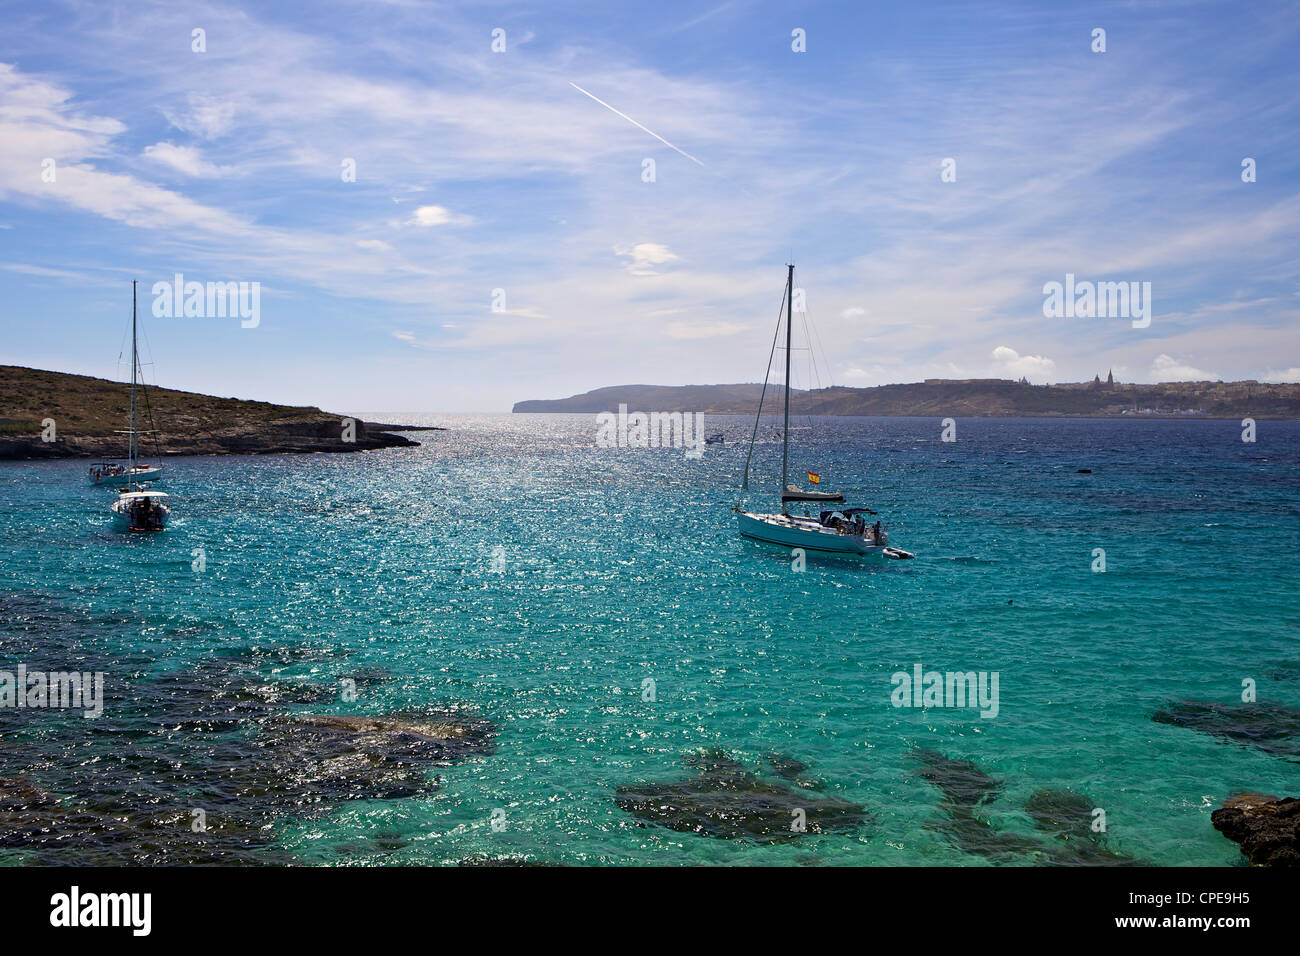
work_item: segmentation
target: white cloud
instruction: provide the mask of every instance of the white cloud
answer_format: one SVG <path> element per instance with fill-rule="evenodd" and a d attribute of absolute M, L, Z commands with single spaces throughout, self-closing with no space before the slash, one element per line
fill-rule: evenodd
<path fill-rule="evenodd" d="M 0 199 L 16 195 L 60 203 L 134 226 L 146 228 L 191 228 L 226 237 L 248 232 L 248 224 L 230 213 L 200 204 L 180 194 L 125 174 L 100 171 L 92 162 L 112 153 L 112 139 L 126 130 L 120 121 L 73 112 L 70 92 L 22 74 L 7 64 L 0 64 Z M 55 160 L 53 182 L 45 183 L 39 174 L 47 157 Z"/>
<path fill-rule="evenodd" d="M 228 167 L 222 167 L 204 160 L 199 150 L 189 146 L 178 146 L 168 142 L 161 142 L 144 148 L 143 155 L 185 174 L 196 177 L 212 177 L 225 175 L 232 171 Z"/>
<path fill-rule="evenodd" d="M 403 341 L 410 342 L 416 341 L 416 337 L 412 332 L 399 330 L 396 330 L 391 333 L 393 337 Z"/>
<path fill-rule="evenodd" d="M 1150 371 L 1150 376 L 1156 383 L 1165 382 L 1215 381 L 1221 378 L 1217 373 L 1204 371 L 1185 364 L 1167 354 L 1162 353 L 1153 360 Z"/>
<path fill-rule="evenodd" d="M 666 329 L 666 333 L 670 338 L 692 340 L 731 336 L 743 331 L 747 328 L 744 324 L 722 322 L 709 324 L 690 324 L 682 322 L 671 322 Z"/>
<path fill-rule="evenodd" d="M 393 251 L 393 247 L 388 243 L 384 241 L 375 239 L 365 239 L 356 241 L 356 246 L 366 250 L 380 252 L 389 252 Z"/>
<path fill-rule="evenodd" d="M 1049 379 L 1055 374 L 1056 365 L 1053 360 L 1044 356 L 1032 355 L 1020 355 L 1017 351 L 1006 346 L 997 346 L 992 353 L 992 358 L 1001 366 L 1002 370 L 1017 377 Z"/>
<path fill-rule="evenodd" d="M 423 227 L 428 227 L 446 224 L 453 222 L 453 217 L 449 210 L 439 205 L 427 205 L 416 208 L 409 223 Z"/>
<path fill-rule="evenodd" d="M 867 310 L 860 307 L 853 306 L 845 309 L 840 313 L 842 318 L 846 319 L 850 319 L 862 317 L 867 314 Z"/>
<path fill-rule="evenodd" d="M 626 265 L 631 275 L 650 276 L 659 274 L 654 267 L 679 259 L 677 255 L 671 252 L 666 245 L 660 243 L 642 242 L 629 247 L 613 247 L 616 255 L 630 259 Z"/>
<path fill-rule="evenodd" d="M 1270 370 L 1260 377 L 1260 381 L 1268 383 L 1300 383 L 1300 367 L 1292 367 L 1284 370 Z"/>
<path fill-rule="evenodd" d="M 183 111 L 163 110 L 164 115 L 173 126 L 183 131 L 210 139 L 218 137 L 229 131 L 234 126 L 235 108 L 234 102 L 214 96 L 195 94 L 189 94 L 187 108 Z"/>

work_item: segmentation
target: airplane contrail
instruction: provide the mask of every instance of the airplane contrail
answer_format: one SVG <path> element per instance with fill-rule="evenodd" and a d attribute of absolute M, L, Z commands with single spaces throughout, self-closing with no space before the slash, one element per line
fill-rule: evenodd
<path fill-rule="evenodd" d="M 569 84 L 582 93 L 652 136 L 683 156 L 701 166 L 706 165 L 699 160 L 617 109 L 592 94 L 575 83 Z"/>

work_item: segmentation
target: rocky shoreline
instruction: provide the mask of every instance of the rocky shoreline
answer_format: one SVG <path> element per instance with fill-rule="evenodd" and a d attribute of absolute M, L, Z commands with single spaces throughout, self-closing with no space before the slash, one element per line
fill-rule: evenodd
<path fill-rule="evenodd" d="M 1227 838 L 1239 844 L 1242 853 L 1252 865 L 1267 866 L 1300 866 L 1300 798 L 1279 798 L 1253 793 L 1247 793 L 1230 797 L 1221 808 L 1212 812 L 1211 821 L 1214 827 Z"/>
<path fill-rule="evenodd" d="M 265 423 L 252 430 L 236 428 L 188 436 L 164 435 L 156 448 L 146 445 L 141 454 L 142 459 L 182 455 L 251 455 L 262 454 L 355 452 L 394 447 L 417 447 L 420 443 L 395 432 L 441 430 L 407 426 L 374 424 L 355 419 L 355 436 L 352 442 L 341 440 L 344 417 L 322 414 L 317 418 Z M 45 442 L 38 436 L 0 435 L 0 460 L 32 460 L 74 458 L 115 460 L 125 458 L 124 438 L 120 435 L 100 436 L 92 435 L 64 436 L 61 432 L 55 442 Z"/>
<path fill-rule="evenodd" d="M 436 427 L 374 423 L 309 407 L 287 406 L 150 387 L 146 394 L 144 427 L 157 430 L 142 446 L 142 459 L 178 455 L 234 455 L 365 451 L 393 447 L 414 447 L 420 443 L 400 433 L 443 430 Z M 87 376 L 10 366 L 0 366 L 0 460 L 32 460 L 70 458 L 119 459 L 125 457 L 125 419 L 130 395 L 126 384 Z"/>

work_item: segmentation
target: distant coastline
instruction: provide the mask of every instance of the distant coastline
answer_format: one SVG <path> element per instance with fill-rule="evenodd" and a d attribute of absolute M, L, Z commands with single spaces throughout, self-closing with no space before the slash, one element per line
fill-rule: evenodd
<path fill-rule="evenodd" d="M 1300 418 L 1300 383 L 1273 384 L 1254 381 L 1127 384 L 1097 379 L 1091 382 L 1039 386 L 1005 379 L 929 380 L 919 383 L 886 385 L 864 388 L 838 387 L 805 391 L 791 390 L 791 411 L 803 415 L 889 417 L 967 417 L 1012 418 L 1026 417 L 1268 419 Z M 520 401 L 513 406 L 513 413 L 596 413 L 615 410 L 624 403 L 630 410 L 753 415 L 763 386 L 759 383 L 679 386 L 624 385 L 601 388 L 562 399 Z M 777 413 L 784 389 L 769 384 L 764 406 Z"/>
<path fill-rule="evenodd" d="M 366 422 L 354 416 L 332 414 L 315 407 L 295 407 L 151 387 L 147 390 L 141 427 L 157 431 L 140 442 L 144 460 L 159 455 L 202 455 L 347 452 L 420 444 L 395 432 L 430 431 L 439 428 Z M 125 457 L 129 385 L 89 376 L 14 366 L 0 366 L 0 461 L 81 457 L 112 459 Z"/>

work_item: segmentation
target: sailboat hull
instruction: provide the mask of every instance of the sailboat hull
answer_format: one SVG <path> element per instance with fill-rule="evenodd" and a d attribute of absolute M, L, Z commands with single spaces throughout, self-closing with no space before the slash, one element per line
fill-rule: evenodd
<path fill-rule="evenodd" d="M 864 535 L 846 534 L 819 524 L 815 519 L 786 515 L 737 512 L 740 535 L 788 547 L 836 553 L 865 554 L 883 551 L 888 538 L 883 535 L 881 543 L 875 543 L 870 530 Z"/>
<path fill-rule="evenodd" d="M 134 468 L 119 467 L 115 469 L 101 470 L 97 472 L 93 467 L 90 474 L 90 481 L 94 484 L 108 484 L 116 486 L 120 485 L 124 482 L 139 482 L 156 480 L 162 477 L 163 466 L 140 465 Z"/>

